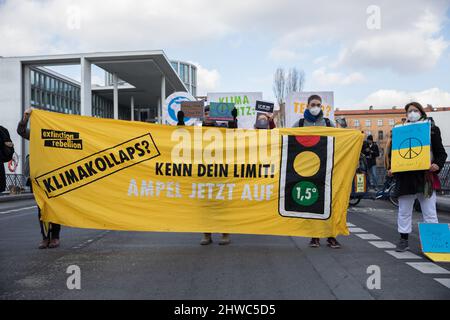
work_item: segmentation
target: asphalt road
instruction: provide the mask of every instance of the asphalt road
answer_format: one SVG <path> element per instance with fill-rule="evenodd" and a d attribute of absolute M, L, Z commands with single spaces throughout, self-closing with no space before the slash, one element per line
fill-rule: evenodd
<path fill-rule="evenodd" d="M 200 234 L 141 233 L 74 229 L 62 227 L 62 245 L 60 249 L 37 250 L 40 239 L 36 206 L 32 200 L 0 203 L 0 299 L 187 299 L 191 300 L 218 299 L 450 299 L 450 264 L 433 264 L 420 254 L 417 225 L 411 237 L 410 245 L 412 254 L 401 260 L 387 252 L 394 249 L 376 247 L 364 238 L 377 237 L 377 246 L 383 245 L 388 247 L 396 243 L 398 236 L 396 230 L 396 212 L 390 204 L 383 202 L 364 201 L 357 207 L 349 211 L 348 222 L 361 230 L 355 229 L 351 236 L 338 238 L 344 247 L 338 250 L 327 248 L 323 239 L 321 249 L 310 249 L 307 238 L 242 235 L 232 235 L 232 245 L 224 247 L 219 246 L 216 240 L 213 245 L 205 247 L 199 246 Z M 68 276 L 67 268 L 72 265 L 80 266 L 81 273 L 81 290 L 69 290 L 66 284 Z M 381 273 L 381 289 L 369 289 L 366 282 L 371 275 L 367 271 L 370 266 L 378 266 Z M 440 222 L 450 223 L 450 215 L 440 214 Z M 420 214 L 415 212 L 414 221 L 420 221 Z M 407 263 L 418 263 L 419 270 Z"/>

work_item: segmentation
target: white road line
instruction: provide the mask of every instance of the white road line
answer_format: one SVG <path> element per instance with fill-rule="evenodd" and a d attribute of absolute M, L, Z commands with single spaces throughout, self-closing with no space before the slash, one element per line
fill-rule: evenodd
<path fill-rule="evenodd" d="M 368 234 L 362 233 L 364 234 L 355 234 L 355 235 L 364 240 L 382 240 L 381 238 L 373 234 Z"/>
<path fill-rule="evenodd" d="M 383 249 L 391 249 L 396 248 L 396 246 L 390 242 L 386 241 L 369 241 L 369 243 L 378 248 Z"/>
<path fill-rule="evenodd" d="M 450 278 L 437 278 L 433 279 L 440 283 L 446 287 L 450 289 Z"/>
<path fill-rule="evenodd" d="M 355 225 L 351 223 L 347 223 L 347 227 L 357 227 Z"/>
<path fill-rule="evenodd" d="M 407 264 L 421 272 L 425 274 L 450 274 L 450 271 L 447 270 L 433 263 L 429 262 L 407 262 Z"/>
<path fill-rule="evenodd" d="M 367 231 L 361 228 L 349 228 L 350 233 L 366 233 Z"/>
<path fill-rule="evenodd" d="M 37 206 L 31 206 L 33 207 L 28 207 L 16 209 L 0 212 L 0 214 L 7 214 L 11 213 L 18 212 L 26 210 L 33 209 L 37 208 Z"/>
<path fill-rule="evenodd" d="M 421 259 L 423 258 L 419 256 L 414 254 L 414 253 L 408 251 L 404 252 L 397 252 L 393 250 L 386 250 L 385 252 L 389 254 L 398 259 Z"/>

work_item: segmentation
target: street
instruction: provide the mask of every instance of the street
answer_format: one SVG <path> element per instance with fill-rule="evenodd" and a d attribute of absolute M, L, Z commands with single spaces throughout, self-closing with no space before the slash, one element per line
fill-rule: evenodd
<path fill-rule="evenodd" d="M 349 209 L 348 222 L 352 232 L 351 236 L 338 238 L 343 249 L 335 250 L 326 247 L 326 239 L 322 239 L 320 249 L 308 248 L 309 238 L 244 235 L 231 235 L 231 246 L 218 246 L 219 235 L 214 235 L 214 244 L 204 247 L 199 245 L 201 236 L 196 234 L 150 233 L 85 230 L 62 227 L 61 248 L 55 249 L 37 250 L 40 239 L 36 205 L 32 199 L 12 202 L 0 203 L 0 299 L 192 299 L 196 300 L 225 299 L 444 299 L 450 299 L 450 264 L 433 264 L 421 254 L 416 224 L 422 218 L 420 213 L 414 213 L 414 231 L 410 238 L 411 254 L 397 255 L 393 247 L 398 239 L 396 228 L 396 209 L 387 202 L 364 200 L 357 207 Z M 72 265 L 79 266 L 81 271 L 81 290 L 69 290 L 66 284 L 68 276 L 67 268 Z M 367 280 L 371 275 L 368 271 L 369 266 L 378 266 L 381 273 L 381 289 L 371 289 L 367 288 Z M 450 223 L 450 215 L 440 213 L 440 223 Z"/>

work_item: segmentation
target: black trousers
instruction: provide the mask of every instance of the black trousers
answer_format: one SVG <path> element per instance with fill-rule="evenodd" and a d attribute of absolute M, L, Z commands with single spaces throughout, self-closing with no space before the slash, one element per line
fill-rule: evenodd
<path fill-rule="evenodd" d="M 46 228 L 44 224 L 41 220 L 41 211 L 39 207 L 38 209 L 38 217 L 39 219 L 40 229 L 43 240 L 59 239 L 60 235 L 61 225 L 52 223 L 48 223 L 48 228 Z M 30 183 L 31 192 L 33 192 L 32 188 L 32 184 Z"/>
<path fill-rule="evenodd" d="M 43 240 L 47 240 L 58 239 L 60 238 L 60 235 L 61 225 L 53 223 L 48 223 L 48 229 L 47 231 L 44 224 L 41 220 L 41 211 L 38 207 L 38 214 L 40 227 L 41 233 Z"/>

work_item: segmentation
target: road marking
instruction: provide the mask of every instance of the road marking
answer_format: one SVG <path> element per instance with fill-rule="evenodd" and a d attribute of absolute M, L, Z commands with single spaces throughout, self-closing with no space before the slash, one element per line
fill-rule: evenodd
<path fill-rule="evenodd" d="M 82 249 L 95 241 L 99 240 L 106 236 L 107 234 L 111 232 L 110 230 L 106 230 L 101 233 L 93 238 L 94 239 L 89 239 L 71 248 L 74 249 Z"/>
<path fill-rule="evenodd" d="M 347 227 L 357 227 L 355 225 L 351 223 L 347 223 Z"/>
<path fill-rule="evenodd" d="M 33 207 L 28 207 L 16 209 L 0 212 L 0 214 L 7 214 L 11 213 L 18 212 L 26 210 L 34 209 L 38 207 L 36 206 L 31 206 Z"/>
<path fill-rule="evenodd" d="M 366 233 L 367 231 L 361 228 L 349 228 L 349 231 L 352 233 Z"/>
<path fill-rule="evenodd" d="M 369 243 L 378 248 L 383 249 L 391 249 L 396 248 L 396 246 L 390 242 L 386 241 L 369 241 Z"/>
<path fill-rule="evenodd" d="M 433 280 L 435 280 L 440 283 L 446 287 L 450 289 L 450 279 L 446 278 L 436 278 Z"/>
<path fill-rule="evenodd" d="M 355 235 L 364 240 L 381 240 L 381 238 L 373 234 L 366 234 L 362 233 L 364 234 L 355 234 Z"/>
<path fill-rule="evenodd" d="M 407 264 L 421 272 L 425 274 L 450 274 L 450 271 L 447 270 L 433 263 L 429 262 L 407 262 Z"/>
<path fill-rule="evenodd" d="M 402 252 L 398 252 L 391 250 L 386 250 L 385 252 L 389 254 L 398 259 L 422 259 L 420 256 L 416 255 L 413 253 L 408 251 Z"/>

